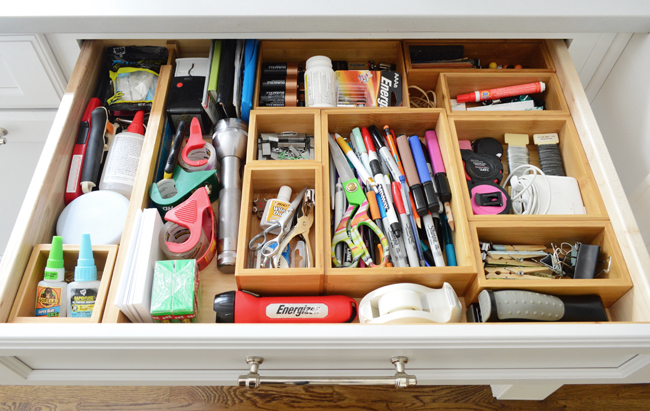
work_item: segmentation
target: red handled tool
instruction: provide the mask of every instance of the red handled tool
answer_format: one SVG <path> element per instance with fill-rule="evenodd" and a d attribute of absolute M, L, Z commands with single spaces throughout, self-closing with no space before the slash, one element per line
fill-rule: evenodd
<path fill-rule="evenodd" d="M 83 194 L 81 186 L 81 174 L 83 167 L 90 135 L 94 129 L 101 129 L 102 135 L 107 124 L 95 124 L 90 117 L 94 109 L 102 106 L 101 100 L 97 98 L 92 98 L 87 105 L 80 124 L 76 142 L 74 146 L 70 166 L 64 197 L 65 204 L 69 203 L 78 197 Z"/>
<path fill-rule="evenodd" d="M 216 313 L 216 323 L 348 323 L 354 321 L 357 316 L 357 302 L 352 298 L 341 295 L 326 296 L 278 297 L 263 297 L 244 291 L 230 291 L 215 295 L 213 307 Z"/>

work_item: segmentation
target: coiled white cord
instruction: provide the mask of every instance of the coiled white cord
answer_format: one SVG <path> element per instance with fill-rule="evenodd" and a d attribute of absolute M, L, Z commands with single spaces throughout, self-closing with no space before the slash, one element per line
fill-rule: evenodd
<path fill-rule="evenodd" d="M 551 205 L 551 188 L 548 179 L 543 171 L 537 167 L 529 164 L 522 164 L 511 171 L 507 178 L 503 182 L 501 186 L 505 188 L 509 181 L 511 184 L 511 193 L 512 208 L 515 214 L 524 215 L 543 214 L 547 214 Z M 545 210 L 540 213 L 539 194 L 534 182 L 538 175 L 542 175 L 547 185 L 548 193 L 548 198 Z M 522 169 L 524 170 L 517 174 L 523 174 L 519 177 L 513 173 Z M 527 186 L 523 184 L 527 182 Z"/>

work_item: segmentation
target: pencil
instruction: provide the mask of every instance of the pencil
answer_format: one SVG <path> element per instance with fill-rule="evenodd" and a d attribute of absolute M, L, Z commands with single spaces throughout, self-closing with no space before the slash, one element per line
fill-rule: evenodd
<path fill-rule="evenodd" d="M 445 202 L 444 204 L 446 219 L 447 217 L 447 222 L 449 226 L 452 231 L 455 231 L 455 225 L 453 215 L 450 204 L 450 202 Z"/>

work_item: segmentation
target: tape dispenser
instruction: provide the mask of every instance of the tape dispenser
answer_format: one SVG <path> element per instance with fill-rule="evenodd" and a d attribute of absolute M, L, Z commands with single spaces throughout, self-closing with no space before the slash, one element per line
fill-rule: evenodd
<path fill-rule="evenodd" d="M 450 284 L 445 282 L 439 290 L 415 284 L 405 283 L 385 286 L 373 291 L 365 296 L 359 304 L 359 317 L 360 323 L 371 324 L 403 324 L 426 323 L 451 323 L 461 321 L 462 306 L 454 290 Z"/>
<path fill-rule="evenodd" d="M 156 183 L 152 183 L 149 190 L 149 195 L 151 200 L 160 212 L 160 214 L 164 216 L 166 212 L 186 201 L 197 189 L 203 186 L 208 188 L 210 195 L 210 202 L 218 201 L 219 193 L 221 189 L 221 185 L 215 170 L 188 172 L 181 167 L 176 165 L 174 169 L 173 178 L 177 190 L 177 194 L 169 198 L 163 198 Z"/>
<path fill-rule="evenodd" d="M 203 140 L 203 135 L 199 121 L 195 116 L 190 125 L 190 136 L 187 142 L 181 151 L 180 162 L 181 166 L 189 171 L 208 170 L 216 169 L 216 152 L 213 146 Z"/>
<path fill-rule="evenodd" d="M 160 246 L 169 259 L 196 259 L 199 270 L 203 270 L 213 259 L 216 251 L 215 217 L 210 200 L 207 187 L 201 187 L 184 202 L 166 213 L 165 218 L 167 222 L 161 231 Z"/>

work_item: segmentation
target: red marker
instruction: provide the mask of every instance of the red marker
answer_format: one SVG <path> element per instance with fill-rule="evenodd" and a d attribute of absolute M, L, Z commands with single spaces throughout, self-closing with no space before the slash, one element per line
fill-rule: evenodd
<path fill-rule="evenodd" d="M 102 106 L 101 100 L 97 98 L 93 98 L 89 101 L 82 118 L 77 137 L 73 150 L 70 166 L 64 197 L 65 205 L 83 194 L 81 186 L 81 172 L 83 168 L 90 132 L 93 125 L 91 121 L 91 114 L 94 109 Z M 106 128 L 105 124 L 98 124 L 97 127 Z"/>
<path fill-rule="evenodd" d="M 515 96 L 526 94 L 531 94 L 543 92 L 545 91 L 545 83 L 540 82 L 531 83 L 486 90 L 476 91 L 472 93 L 458 95 L 456 99 L 458 103 L 473 102 L 488 100 L 492 100 L 500 98 Z"/>
<path fill-rule="evenodd" d="M 357 304 L 354 299 L 343 295 L 321 296 L 281 297 L 261 297 L 244 291 L 230 291 L 216 295 L 213 304 L 217 323 L 349 323 L 355 320 L 357 316 Z"/>

